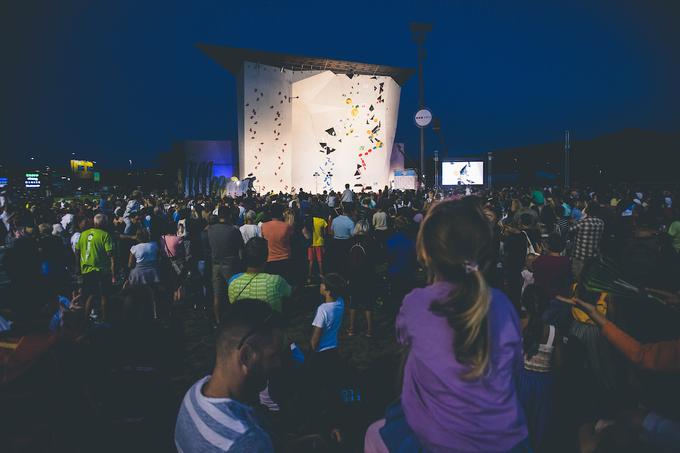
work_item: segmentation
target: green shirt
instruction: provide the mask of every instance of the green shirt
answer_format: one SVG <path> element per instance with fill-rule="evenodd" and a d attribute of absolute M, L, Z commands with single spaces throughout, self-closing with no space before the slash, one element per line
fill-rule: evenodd
<path fill-rule="evenodd" d="M 672 244 L 675 249 L 680 252 L 680 221 L 675 221 L 671 223 L 668 229 L 668 233 L 672 239 Z"/>
<path fill-rule="evenodd" d="M 543 192 L 538 190 L 536 190 L 532 192 L 532 198 L 534 202 L 538 205 L 543 205 L 545 202 L 545 200 Z"/>
<path fill-rule="evenodd" d="M 290 296 L 291 292 L 291 287 L 281 276 L 273 274 L 261 273 L 256 274 L 248 273 L 241 273 L 233 276 L 229 281 L 228 294 L 230 303 L 234 303 L 238 300 L 247 299 L 255 299 L 262 300 L 270 304 L 274 310 L 281 312 L 283 299 Z"/>
<path fill-rule="evenodd" d="M 106 273 L 110 273 L 110 261 L 109 256 L 113 251 L 113 241 L 109 233 L 103 230 L 95 228 L 91 228 L 82 233 L 76 245 L 76 250 L 80 255 L 80 261 L 81 273 L 85 274 L 96 271 Z"/>

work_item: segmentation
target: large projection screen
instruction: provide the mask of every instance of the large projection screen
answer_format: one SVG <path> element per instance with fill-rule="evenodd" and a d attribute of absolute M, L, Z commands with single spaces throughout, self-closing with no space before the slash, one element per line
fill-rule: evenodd
<path fill-rule="evenodd" d="M 442 162 L 442 185 L 446 186 L 467 185 L 484 185 L 484 161 L 472 161 L 460 160 L 458 161 L 448 161 Z"/>

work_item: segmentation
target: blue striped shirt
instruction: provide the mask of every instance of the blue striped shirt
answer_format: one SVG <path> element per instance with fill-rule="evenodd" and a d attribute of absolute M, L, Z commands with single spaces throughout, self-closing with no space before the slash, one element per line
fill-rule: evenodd
<path fill-rule="evenodd" d="M 272 442 L 268 434 L 260 425 L 253 409 L 234 400 L 227 398 L 207 398 L 202 393 L 203 387 L 211 376 L 206 376 L 195 383 L 187 392 L 184 398 L 177 418 L 175 430 L 175 444 L 179 453 L 204 452 L 273 452 Z"/>

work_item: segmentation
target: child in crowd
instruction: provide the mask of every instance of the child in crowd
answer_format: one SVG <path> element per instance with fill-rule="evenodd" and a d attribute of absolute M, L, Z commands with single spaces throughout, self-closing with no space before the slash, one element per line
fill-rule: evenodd
<path fill-rule="evenodd" d="M 518 383 L 518 395 L 525 412 L 532 444 L 534 448 L 539 448 L 546 432 L 549 428 L 554 415 L 553 407 L 555 388 L 553 372 L 561 355 L 560 337 L 555 326 L 546 324 L 543 319 L 549 300 L 547 295 L 541 287 L 536 285 L 529 285 L 524 292 L 522 299 L 522 305 L 526 309 L 527 319 L 522 331 L 523 337 L 524 365 L 521 371 Z"/>
<path fill-rule="evenodd" d="M 312 353 L 309 360 L 309 368 L 307 390 L 310 404 L 309 411 L 318 415 L 316 422 L 330 426 L 337 426 L 337 415 L 342 382 L 341 377 L 341 364 L 338 352 L 338 335 L 343 319 L 345 305 L 343 296 L 345 292 L 346 282 L 342 276 L 336 273 L 330 273 L 322 277 L 319 292 L 323 298 L 323 302 L 318 307 L 312 324 L 313 328 L 310 344 Z"/>
<path fill-rule="evenodd" d="M 342 295 L 346 285 L 344 278 L 335 272 L 324 277 L 320 286 L 320 293 L 323 298 L 323 302 L 318 308 L 316 314 L 312 323 L 313 331 L 310 343 L 312 351 L 318 354 L 319 357 L 323 356 L 328 357 L 333 356 L 337 356 L 338 340 L 338 333 L 343 320 L 344 308 L 344 300 Z"/>
<path fill-rule="evenodd" d="M 527 429 L 515 387 L 515 373 L 522 365 L 522 346 L 518 316 L 514 307 L 502 292 L 488 287 L 479 263 L 488 256 L 492 238 L 491 226 L 475 200 L 464 199 L 457 201 L 444 201 L 432 207 L 423 221 L 418 235 L 417 248 L 420 261 L 428 270 L 430 285 L 424 288 L 417 288 L 405 297 L 397 321 L 397 336 L 400 343 L 410 349 L 405 363 L 401 400 L 388 408 L 386 418 L 371 425 L 366 435 L 365 452 L 407 451 L 530 452 Z"/>

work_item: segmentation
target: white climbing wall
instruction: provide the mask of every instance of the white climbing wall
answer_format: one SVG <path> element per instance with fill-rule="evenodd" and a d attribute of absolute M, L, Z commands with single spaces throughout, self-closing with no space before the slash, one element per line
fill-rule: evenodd
<path fill-rule="evenodd" d="M 339 190 L 347 183 L 359 190 L 363 187 L 381 188 L 389 182 L 390 158 L 395 134 L 399 103 L 400 87 L 392 78 L 382 76 L 334 74 L 330 71 L 293 71 L 245 61 L 239 88 L 239 143 L 240 177 L 257 176 L 255 187 L 261 191 L 285 191 L 302 188 L 306 191 Z"/>

